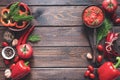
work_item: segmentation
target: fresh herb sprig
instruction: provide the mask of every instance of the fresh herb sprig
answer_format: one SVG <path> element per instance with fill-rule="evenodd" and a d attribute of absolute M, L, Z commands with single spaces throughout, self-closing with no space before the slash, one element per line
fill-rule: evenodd
<path fill-rule="evenodd" d="M 105 37 L 106 37 L 107 34 L 112 27 L 112 26 L 111 22 L 107 19 L 105 19 L 102 25 L 102 26 L 97 29 L 97 44 Z"/>
<path fill-rule="evenodd" d="M 21 16 L 19 13 L 19 8 L 20 10 L 19 6 L 19 2 L 17 2 L 13 4 L 10 6 L 10 11 L 7 16 L 9 16 L 6 18 L 11 19 L 12 17 L 13 20 L 17 22 L 22 21 L 31 21 L 33 18 L 33 16 L 29 15 L 22 14 Z"/>
<path fill-rule="evenodd" d="M 8 15 L 10 17 L 14 16 L 14 15 L 18 14 L 19 8 L 18 4 L 20 3 L 18 2 L 15 3 L 10 6 L 10 11 Z"/>
<path fill-rule="evenodd" d="M 40 36 L 35 34 L 31 35 L 30 35 L 28 39 L 28 41 L 32 42 L 36 42 L 40 41 Z"/>
<path fill-rule="evenodd" d="M 13 15 L 13 20 L 17 21 L 15 22 L 24 21 L 31 21 L 33 18 L 33 16 L 29 15 L 25 16 L 27 15 L 15 15 L 14 17 Z"/>

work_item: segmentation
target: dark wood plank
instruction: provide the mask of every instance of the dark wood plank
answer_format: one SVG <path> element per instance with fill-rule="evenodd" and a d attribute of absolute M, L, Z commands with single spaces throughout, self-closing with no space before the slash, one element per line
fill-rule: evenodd
<path fill-rule="evenodd" d="M 83 33 L 82 27 L 36 27 L 34 32 L 33 33 L 33 34 L 37 34 L 41 36 L 41 41 L 40 41 L 37 43 L 31 44 L 34 46 L 89 46 L 87 39 L 85 36 L 84 31 Z"/>
<path fill-rule="evenodd" d="M 30 59 L 31 65 L 31 67 L 47 67 L 45 68 L 52 67 L 88 67 L 86 66 L 90 63 L 89 62 L 86 57 L 86 55 L 88 52 L 92 52 L 91 51 L 89 47 L 33 47 L 34 53 L 33 57 L 34 58 Z M 0 67 L 5 67 L 5 63 L 4 65 L 3 60 L 1 56 L 0 57 Z"/>
<path fill-rule="evenodd" d="M 1 1 L 0 4 L 1 5 L 6 5 L 12 2 L 20 1 L 21 2 L 27 3 L 29 5 L 89 5 L 98 4 L 102 4 L 100 3 L 104 0 L 34 0 L 36 1 L 32 0 L 3 0 L 5 1 Z M 120 0 L 117 1 L 120 3 Z"/>
<path fill-rule="evenodd" d="M 90 53 L 91 51 L 89 47 L 40 47 L 38 48 L 34 48 L 34 56 L 32 60 L 31 58 L 31 66 L 34 67 L 88 67 L 86 66 L 90 63 L 89 62 L 86 57 L 86 55 L 89 51 Z"/>
<path fill-rule="evenodd" d="M 31 73 L 32 74 L 30 74 L 25 78 L 21 80 L 88 80 L 84 78 L 84 72 L 88 69 L 84 68 L 86 69 L 74 68 L 54 68 L 56 69 L 50 68 L 32 68 Z M 0 70 L 0 75 L 1 73 L 0 77 L 0 80 L 6 80 L 3 74 L 4 74 L 4 69 L 2 70 Z"/>
<path fill-rule="evenodd" d="M 36 27 L 33 33 L 33 34 L 37 34 L 41 36 L 41 41 L 40 41 L 36 43 L 29 43 L 33 46 L 38 46 L 36 47 L 45 46 L 89 46 L 88 40 L 87 39 L 84 33 L 83 28 L 84 27 Z M 117 30 L 117 32 L 120 32 L 119 26 L 114 28 L 116 29 L 114 30 Z M 1 28 L 1 32 L 0 33 L 2 34 L 3 32 L 3 28 Z M 0 39 L 0 44 L 2 41 L 2 39 Z M 0 38 L 2 38 L 2 35 L 1 36 L 0 34 Z M 21 33 L 17 33 L 15 34 L 19 34 Z"/>
<path fill-rule="evenodd" d="M 33 20 L 33 24 L 35 24 L 37 26 L 78 26 L 83 25 L 82 18 L 82 14 L 83 10 L 88 6 L 31 6 L 30 9 L 31 7 L 31 11 L 35 19 Z M 120 7 L 119 6 L 117 13 L 118 11 L 119 16 L 120 10 L 119 12 Z M 2 8 L 4 7 L 0 7 L 0 11 Z"/>
<path fill-rule="evenodd" d="M 33 46 L 89 46 L 87 39 L 85 36 L 84 31 L 83 33 L 82 27 L 36 27 L 33 33 L 33 34 L 37 34 L 40 35 L 41 39 L 42 40 L 36 43 L 29 43 Z M 3 34 L 5 30 L 5 28 L 1 27 L 0 30 L 1 30 L 0 33 Z M 2 35 L 0 35 L 0 45 L 2 41 L 3 36 L 2 38 Z M 17 32 L 19 33 L 14 33 L 17 34 L 21 34 L 21 32 Z"/>
<path fill-rule="evenodd" d="M 70 25 L 68 26 L 78 25 L 82 25 L 81 16 L 81 14 L 84 8 L 88 6 L 31 6 L 30 9 L 31 7 L 31 11 L 34 16 L 35 20 L 34 18 L 33 23 L 37 26 L 65 26 Z M 1 11 L 3 7 L 0 7 L 0 9 Z"/>

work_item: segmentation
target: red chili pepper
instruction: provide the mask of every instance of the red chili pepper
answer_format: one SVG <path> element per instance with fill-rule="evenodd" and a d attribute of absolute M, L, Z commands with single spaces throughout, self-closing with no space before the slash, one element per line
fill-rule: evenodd
<path fill-rule="evenodd" d="M 31 70 L 29 66 L 27 66 L 28 64 L 28 62 L 26 63 L 25 64 L 23 60 L 18 61 L 12 68 L 11 71 L 12 71 L 12 75 L 11 76 L 12 80 L 18 80 L 24 77 L 29 73 L 30 73 L 30 69 Z"/>
<path fill-rule="evenodd" d="M 120 71 L 117 69 L 116 69 L 120 64 L 120 57 L 115 58 L 118 60 L 117 64 L 114 65 L 112 62 L 106 62 L 98 68 L 98 70 L 99 80 L 115 80 L 115 77 L 116 79 L 119 75 L 120 77 Z"/>
<path fill-rule="evenodd" d="M 19 39 L 17 46 L 22 45 L 20 44 L 25 44 L 28 37 L 33 30 L 34 30 L 35 26 L 33 26 L 24 33 L 22 35 Z"/>
<path fill-rule="evenodd" d="M 23 39 L 22 44 L 25 44 L 27 40 L 28 37 L 33 30 L 34 30 L 35 26 L 32 26 L 27 32 L 25 35 L 25 37 Z"/>
<path fill-rule="evenodd" d="M 15 63 L 19 61 L 20 57 L 19 56 L 15 56 L 14 60 L 12 61 Z"/>
<path fill-rule="evenodd" d="M 109 59 L 111 56 L 115 56 L 117 55 L 113 53 L 112 54 L 113 50 L 112 46 L 114 41 L 118 39 L 118 35 L 120 34 L 117 33 L 109 32 L 106 38 L 105 47 L 105 52 L 104 50 L 105 56 L 107 56 Z"/>

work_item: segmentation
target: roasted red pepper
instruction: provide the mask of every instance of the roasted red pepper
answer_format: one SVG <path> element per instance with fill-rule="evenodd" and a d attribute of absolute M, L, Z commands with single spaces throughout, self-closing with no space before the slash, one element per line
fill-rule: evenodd
<path fill-rule="evenodd" d="M 114 51 L 112 45 L 113 47 L 113 42 L 118 39 L 118 35 L 120 34 L 117 33 L 109 32 L 106 38 L 105 47 L 105 51 L 104 51 L 106 58 L 107 56 L 110 60 L 110 57 L 116 56 L 114 57 L 119 56 L 117 52 Z"/>
<path fill-rule="evenodd" d="M 120 57 L 115 58 L 118 60 L 117 64 L 114 65 L 112 62 L 105 62 L 102 66 L 101 65 L 98 69 L 99 80 L 115 80 L 119 75 L 120 77 L 120 71 L 117 69 L 116 69 L 120 64 Z"/>
<path fill-rule="evenodd" d="M 29 66 L 28 67 L 28 62 L 24 63 L 24 62 L 25 61 L 21 60 L 19 61 L 15 64 L 14 65 L 13 67 L 12 65 L 11 72 L 12 70 L 12 75 L 11 76 L 12 80 L 18 80 L 24 77 L 29 73 L 30 73 L 30 69 L 31 70 Z"/>

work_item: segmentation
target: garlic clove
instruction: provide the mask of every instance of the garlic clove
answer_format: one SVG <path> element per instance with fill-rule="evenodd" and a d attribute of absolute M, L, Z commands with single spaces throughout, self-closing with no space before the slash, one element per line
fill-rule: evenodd
<path fill-rule="evenodd" d="M 11 76 L 11 70 L 10 69 L 6 69 L 4 73 L 4 74 L 6 78 L 10 78 Z"/>

